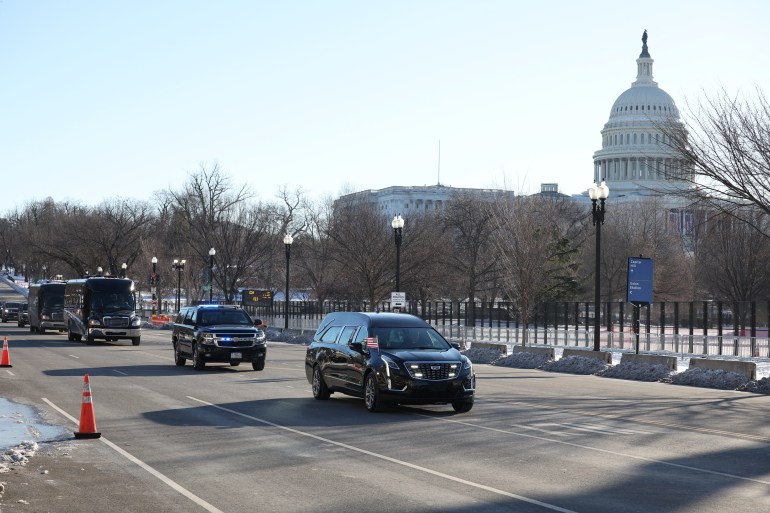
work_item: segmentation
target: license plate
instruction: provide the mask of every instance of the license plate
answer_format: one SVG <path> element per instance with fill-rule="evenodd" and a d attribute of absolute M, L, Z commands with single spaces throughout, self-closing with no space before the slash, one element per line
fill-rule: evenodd
<path fill-rule="evenodd" d="M 242 357 L 242 353 L 240 352 L 231 352 L 230 357 L 232 359 L 241 359 Z"/>

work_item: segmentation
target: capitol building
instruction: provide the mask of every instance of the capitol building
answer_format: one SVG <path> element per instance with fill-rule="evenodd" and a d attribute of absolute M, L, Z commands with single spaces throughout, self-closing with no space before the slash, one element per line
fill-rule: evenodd
<path fill-rule="evenodd" d="M 688 173 L 687 163 L 669 147 L 667 136 L 663 134 L 663 127 L 685 128 L 680 120 L 679 112 L 672 97 L 653 80 L 653 61 L 647 45 L 647 33 L 645 29 L 642 39 L 642 50 L 637 61 L 637 77 L 630 87 L 619 96 L 612 106 L 609 119 L 602 130 L 602 148 L 594 153 L 594 182 L 599 183 L 604 179 L 610 189 L 612 199 L 632 199 L 657 194 L 664 194 L 684 190 L 689 184 L 683 179 Z"/>

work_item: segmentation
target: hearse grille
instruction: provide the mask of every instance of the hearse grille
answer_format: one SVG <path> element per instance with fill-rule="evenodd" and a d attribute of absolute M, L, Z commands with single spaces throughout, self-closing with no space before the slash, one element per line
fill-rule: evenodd
<path fill-rule="evenodd" d="M 453 379 L 457 377 L 460 372 L 462 366 L 461 362 L 406 362 L 406 366 L 410 374 L 413 378 L 433 381 Z"/>

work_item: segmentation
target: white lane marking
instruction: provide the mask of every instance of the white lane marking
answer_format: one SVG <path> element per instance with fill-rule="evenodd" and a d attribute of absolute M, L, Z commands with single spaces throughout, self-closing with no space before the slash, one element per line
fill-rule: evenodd
<path fill-rule="evenodd" d="M 73 355 L 69 354 L 71 355 L 67 355 L 69 356 L 76 359 L 80 359 L 79 358 L 78 356 Z"/>
<path fill-rule="evenodd" d="M 113 368 L 113 372 L 126 376 L 128 376 L 128 374 L 124 372 L 114 369 Z"/>
<path fill-rule="evenodd" d="M 576 513 L 575 511 L 559 507 L 555 505 L 543 502 L 478 483 L 470 481 L 414 464 L 336 441 L 275 423 L 214 404 L 188 395 L 189 399 L 220 410 L 279 429 L 310 438 L 363 454 L 445 479 L 507 497 L 512 498 L 558 512 L 565 513 Z"/>
<path fill-rule="evenodd" d="M 209 503 L 191 492 L 152 467 L 105 438 L 102 437 L 98 439 L 129 460 L 145 470 L 176 491 L 189 499 L 211 513 L 225 513 Z M 41 399 L 76 425 L 78 425 L 78 421 L 46 398 Z"/>
<path fill-rule="evenodd" d="M 12 370 L 6 369 L 6 370 L 6 371 L 9 375 L 14 376 L 16 375 L 11 371 Z"/>
<path fill-rule="evenodd" d="M 478 429 L 521 437 L 536 439 L 542 441 L 557 443 L 573 447 L 636 460 L 663 465 L 686 470 L 724 477 L 766 485 L 770 485 L 770 481 L 767 481 L 745 477 L 723 472 L 716 471 L 640 456 L 608 450 L 546 437 L 521 433 L 504 429 L 492 428 L 473 423 L 415 413 L 415 415 L 439 421 L 454 423 Z"/>

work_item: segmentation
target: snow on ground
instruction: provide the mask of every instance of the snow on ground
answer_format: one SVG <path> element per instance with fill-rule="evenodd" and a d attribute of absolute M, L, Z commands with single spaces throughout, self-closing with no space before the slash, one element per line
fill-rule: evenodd
<path fill-rule="evenodd" d="M 691 386 L 728 390 L 737 390 L 770 395 L 770 376 L 755 380 L 747 380 L 744 375 L 737 373 L 699 368 L 689 368 L 689 359 L 683 358 L 678 359 L 678 367 L 683 370 L 676 372 L 662 365 L 658 365 L 630 362 L 620 363 L 619 357 L 613 353 L 613 365 L 594 358 L 577 356 L 571 356 L 549 360 L 543 355 L 524 352 L 503 356 L 501 351 L 491 348 L 471 348 L 463 352 L 474 363 L 516 368 L 539 369 L 550 372 L 558 372 L 598 376 L 611 378 L 653 382 L 660 382 Z"/>

